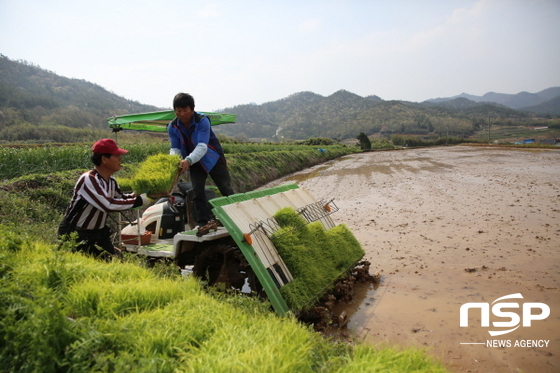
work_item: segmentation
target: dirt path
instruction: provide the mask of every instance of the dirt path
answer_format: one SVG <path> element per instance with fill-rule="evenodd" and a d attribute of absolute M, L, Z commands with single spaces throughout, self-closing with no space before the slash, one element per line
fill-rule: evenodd
<path fill-rule="evenodd" d="M 381 286 L 364 294 L 353 308 L 349 328 L 358 339 L 374 344 L 386 343 L 423 347 L 446 363 L 452 372 L 510 372 L 517 369 L 527 372 L 559 372 L 560 366 L 560 150 L 517 150 L 458 146 L 454 147 L 366 153 L 344 157 L 290 176 L 267 186 L 293 182 L 308 190 L 317 198 L 334 199 L 340 210 L 333 217 L 336 223 L 347 224 L 366 250 L 366 258 L 372 262 L 372 272 L 378 271 L 384 276 Z M 520 308 L 503 308 L 501 312 L 511 312 L 505 317 L 490 316 L 489 328 L 481 326 L 481 311 L 473 308 L 469 313 L 468 327 L 460 327 L 460 308 L 465 302 L 489 303 L 492 315 L 492 302 L 503 296 L 521 293 L 523 298 L 498 302 L 518 303 Z M 523 314 L 521 305 L 528 302 L 543 303 L 550 308 L 550 315 L 545 320 L 533 320 L 530 327 L 521 325 L 515 331 L 499 336 L 490 337 L 489 330 L 507 330 L 519 324 Z M 516 343 L 531 343 L 537 346 L 515 347 Z M 511 327 L 498 327 L 497 322 L 510 322 Z M 506 347 L 490 347 L 488 343 L 505 344 Z M 539 315 L 543 310 L 534 308 L 531 315 Z"/>

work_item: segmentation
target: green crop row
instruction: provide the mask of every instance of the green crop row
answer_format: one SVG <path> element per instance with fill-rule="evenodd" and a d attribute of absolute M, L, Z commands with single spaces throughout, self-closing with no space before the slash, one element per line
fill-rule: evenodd
<path fill-rule="evenodd" d="M 92 165 L 90 158 L 91 154 L 91 144 L 81 144 L 77 145 L 18 147 L 0 147 L 0 180 L 12 179 L 21 176 L 38 173 L 47 173 L 80 169 L 89 169 Z M 251 144 L 227 144 L 223 146 L 228 160 L 230 155 L 281 151 L 285 152 L 300 151 L 319 152 L 315 146 L 295 145 Z M 149 156 L 157 154 L 169 154 L 169 144 L 165 142 L 147 142 L 143 143 L 131 142 L 123 142 L 118 145 L 129 151 L 123 158 L 125 163 L 138 164 Z M 347 153 L 356 150 L 340 146 L 324 146 L 322 150 L 343 149 Z"/>
<path fill-rule="evenodd" d="M 161 372 L 275 372 L 338 372 L 444 372 L 443 366 L 416 349 L 399 350 L 328 341 L 291 317 L 281 318 L 269 311 L 270 304 L 251 297 L 204 291 L 196 278 L 162 273 L 140 266 L 132 256 L 125 258 L 125 262 L 106 263 L 78 253 L 72 253 L 68 248 L 28 241 L 0 225 L 0 364 L 2 372 Z"/>
<path fill-rule="evenodd" d="M 343 224 L 337 226 L 326 231 L 320 222 L 316 222 L 306 225 L 304 219 L 292 208 L 284 208 L 276 213 L 274 217 L 281 227 L 273 237 L 274 244 L 293 276 L 294 280 L 282 287 L 280 291 L 290 308 L 298 310 L 307 307 L 316 294 L 321 294 L 350 268 L 365 254 L 359 243 L 349 229 Z"/>
<path fill-rule="evenodd" d="M 91 161 L 91 144 L 83 145 L 44 146 L 28 147 L 0 147 L 0 180 L 4 180 L 37 173 L 47 173 L 80 169 L 90 169 L 93 165 Z M 143 143 L 141 144 L 133 144 L 119 145 L 130 151 L 124 157 L 124 161 L 128 163 L 138 163 L 142 161 L 147 157 L 154 154 L 163 153 L 168 154 L 168 146 L 158 143 Z"/>
<path fill-rule="evenodd" d="M 153 195 L 164 194 L 168 193 L 173 187 L 178 174 L 179 157 L 175 155 L 157 154 L 148 157 L 137 166 L 135 174 L 129 178 L 117 178 L 119 185 L 123 191 L 131 190 L 138 195 L 145 192 Z"/>

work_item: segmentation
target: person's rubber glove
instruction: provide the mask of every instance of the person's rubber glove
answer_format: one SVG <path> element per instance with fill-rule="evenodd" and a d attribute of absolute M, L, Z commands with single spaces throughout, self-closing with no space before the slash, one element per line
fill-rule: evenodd
<path fill-rule="evenodd" d="M 142 199 L 142 207 L 146 207 L 153 203 L 154 201 L 152 198 L 148 197 L 148 195 L 146 191 L 144 194 L 143 192 L 140 196 Z"/>

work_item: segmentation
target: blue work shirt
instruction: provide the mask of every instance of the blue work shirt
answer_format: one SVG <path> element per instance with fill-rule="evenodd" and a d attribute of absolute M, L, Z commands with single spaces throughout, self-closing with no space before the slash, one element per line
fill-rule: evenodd
<path fill-rule="evenodd" d="M 170 122 L 167 129 L 171 144 L 171 148 L 180 149 L 183 160 L 191 154 L 199 143 L 203 143 L 207 145 L 207 150 L 205 155 L 201 158 L 199 162 L 206 172 L 210 172 L 223 154 L 223 150 L 217 137 L 212 130 L 209 118 L 200 113 L 195 112 L 192 118 L 191 123 L 186 129 L 184 125 L 177 117 Z"/>

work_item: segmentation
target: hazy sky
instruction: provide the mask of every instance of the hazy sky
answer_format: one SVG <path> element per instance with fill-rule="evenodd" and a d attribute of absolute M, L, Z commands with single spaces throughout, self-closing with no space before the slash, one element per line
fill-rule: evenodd
<path fill-rule="evenodd" d="M 430 98 L 453 96 L 464 92 L 478 96 L 490 91 L 502 93 L 535 92 L 560 84 L 560 0 L 342 0 L 338 1 L 292 0 L 259 1 L 245 0 L 192 0 L 0 0 L 0 53 L 13 60 L 24 60 L 66 77 L 82 79 L 97 84 L 125 98 L 165 108 L 170 107 L 176 92 L 189 92 L 195 97 L 197 110 L 210 111 L 253 102 L 259 104 L 280 99 L 297 92 L 311 91 L 327 97 L 341 88 L 363 96 L 376 95 L 385 100 L 423 101 Z"/>

